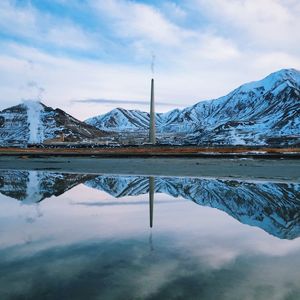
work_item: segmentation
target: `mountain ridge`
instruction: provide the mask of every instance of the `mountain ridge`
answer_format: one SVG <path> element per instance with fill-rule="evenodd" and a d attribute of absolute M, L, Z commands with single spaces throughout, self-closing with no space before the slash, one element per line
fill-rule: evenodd
<path fill-rule="evenodd" d="M 295 69 L 283 69 L 269 75 L 261 80 L 243 84 L 226 95 L 216 99 L 203 101 L 180 110 L 176 109 L 163 113 L 156 113 L 156 125 L 158 134 L 179 133 L 185 133 L 184 142 L 196 144 L 207 143 L 218 144 L 267 145 L 273 139 L 284 137 L 287 139 L 292 138 L 293 142 L 299 143 L 300 139 L 300 72 Z M 149 113 L 133 110 L 116 109 L 108 113 L 85 120 L 89 124 L 103 130 L 109 130 L 119 132 L 135 132 L 148 130 L 147 123 L 149 119 Z M 146 123 L 139 127 L 135 125 L 141 121 L 136 118 L 147 119 Z M 118 117 L 122 113 L 122 118 Z M 298 137 L 293 138 L 294 134 Z"/>

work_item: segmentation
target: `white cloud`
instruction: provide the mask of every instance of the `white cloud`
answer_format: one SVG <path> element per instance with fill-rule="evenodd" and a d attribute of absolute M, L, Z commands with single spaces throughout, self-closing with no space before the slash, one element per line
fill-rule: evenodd
<path fill-rule="evenodd" d="M 229 60 L 240 57 L 240 52 L 236 45 L 230 40 L 217 35 L 206 33 L 202 33 L 204 34 L 199 35 L 198 39 L 182 48 L 185 55 L 193 60 L 193 63 L 195 63 L 195 59 L 203 60 L 224 61 Z"/>
<path fill-rule="evenodd" d="M 27 39 L 29 41 L 35 41 L 56 46 L 65 48 L 88 49 L 95 48 L 97 45 L 97 41 L 89 34 L 85 32 L 75 24 L 68 20 L 56 18 L 49 14 L 42 13 L 32 6 L 30 5 L 19 7 L 15 6 L 11 1 L 4 0 L 0 2 L 0 30 L 8 34 Z"/>
<path fill-rule="evenodd" d="M 162 9 L 165 15 L 166 15 L 171 19 L 181 21 L 186 19 L 188 15 L 186 11 L 176 3 L 175 3 L 171 1 L 164 1 L 162 4 Z"/>
<path fill-rule="evenodd" d="M 93 2 L 100 14 L 110 18 L 117 35 L 121 37 L 146 40 L 146 41 L 163 45 L 174 46 L 179 45 L 184 38 L 194 37 L 194 33 L 185 29 L 179 27 L 165 18 L 163 14 L 156 8 L 148 5 L 126 0 L 110 0 L 103 2 L 104 1 Z"/>
<path fill-rule="evenodd" d="M 96 97 L 123 99 L 140 99 L 144 100 L 145 95 L 144 91 L 148 91 L 148 86 L 147 78 L 143 72 L 137 68 L 132 68 L 125 65 L 115 65 L 92 61 L 93 60 L 79 60 L 66 58 L 50 55 L 33 48 L 25 47 L 21 47 L 15 44 L 11 44 L 9 48 L 11 55 L 0 55 L 0 89 L 7 91 L 0 94 L 0 100 L 1 108 L 3 108 L 19 103 L 22 98 L 34 97 L 32 89 L 26 89 L 27 83 L 32 80 L 45 89 L 44 100 L 45 104 L 65 109 L 79 118 L 85 118 L 97 112 L 91 108 L 93 105 L 86 107 L 82 104 L 70 108 L 69 100 L 81 98 L 98 98 Z M 28 61 L 32 61 L 33 68 L 28 65 Z M 98 106 L 99 114 L 104 110 Z"/>
<path fill-rule="evenodd" d="M 280 49 L 286 49 L 293 51 L 296 46 L 298 52 L 300 49 L 300 20 L 299 16 L 300 10 L 300 6 L 299 1 L 271 0 L 217 0 L 213 1 L 195 0 L 195 3 L 199 10 L 204 11 L 215 27 L 219 25 L 219 30 L 226 32 L 230 31 L 232 35 L 237 35 L 236 39 L 246 46 L 251 47 L 262 47 L 273 50 Z"/>

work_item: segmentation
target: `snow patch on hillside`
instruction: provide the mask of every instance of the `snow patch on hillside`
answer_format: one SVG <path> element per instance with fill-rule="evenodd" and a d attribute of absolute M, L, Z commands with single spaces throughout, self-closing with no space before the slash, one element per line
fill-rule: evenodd
<path fill-rule="evenodd" d="M 27 100 L 23 102 L 27 109 L 27 115 L 29 127 L 29 138 L 28 142 L 31 143 L 39 143 L 43 142 L 44 136 L 44 131 L 43 124 L 41 120 L 41 119 L 43 108 L 41 103 L 36 101 L 31 100 Z"/>

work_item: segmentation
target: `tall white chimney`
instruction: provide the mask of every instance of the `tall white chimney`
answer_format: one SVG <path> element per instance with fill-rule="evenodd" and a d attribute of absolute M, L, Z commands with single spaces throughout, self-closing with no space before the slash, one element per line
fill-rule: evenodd
<path fill-rule="evenodd" d="M 156 142 L 156 138 L 155 121 L 155 117 L 154 100 L 154 80 L 152 77 L 151 82 L 151 93 L 150 110 L 150 118 L 149 135 L 150 143 L 155 144 Z"/>
<path fill-rule="evenodd" d="M 153 215 L 154 201 L 155 183 L 155 178 L 152 176 L 150 176 L 149 179 L 149 210 L 150 224 L 150 228 L 154 227 L 153 226 Z"/>

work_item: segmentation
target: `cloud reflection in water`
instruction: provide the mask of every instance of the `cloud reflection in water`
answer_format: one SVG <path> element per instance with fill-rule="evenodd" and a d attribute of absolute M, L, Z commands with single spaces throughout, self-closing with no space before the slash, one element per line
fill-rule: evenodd
<path fill-rule="evenodd" d="M 300 293 L 298 283 L 300 262 L 299 219 L 299 184 L 289 183 L 248 182 L 212 179 L 155 177 L 154 227 L 149 233 L 149 178 L 138 176 L 104 176 L 63 174 L 35 171 L 34 177 L 27 171 L 1 173 L 0 184 L 0 225 L 6 231 L 1 231 L 0 262 L 0 298 L 61 299 L 65 298 L 78 299 L 220 299 L 282 299 L 286 297 L 296 300 Z M 30 237 L 30 243 L 23 241 L 24 234 Z M 28 217 L 35 218 L 35 222 L 25 223 Z M 31 205 L 22 205 L 10 198 L 16 199 Z M 37 184 L 30 184 L 33 177 Z M 256 227 L 245 226 L 241 223 L 249 224 Z"/>

